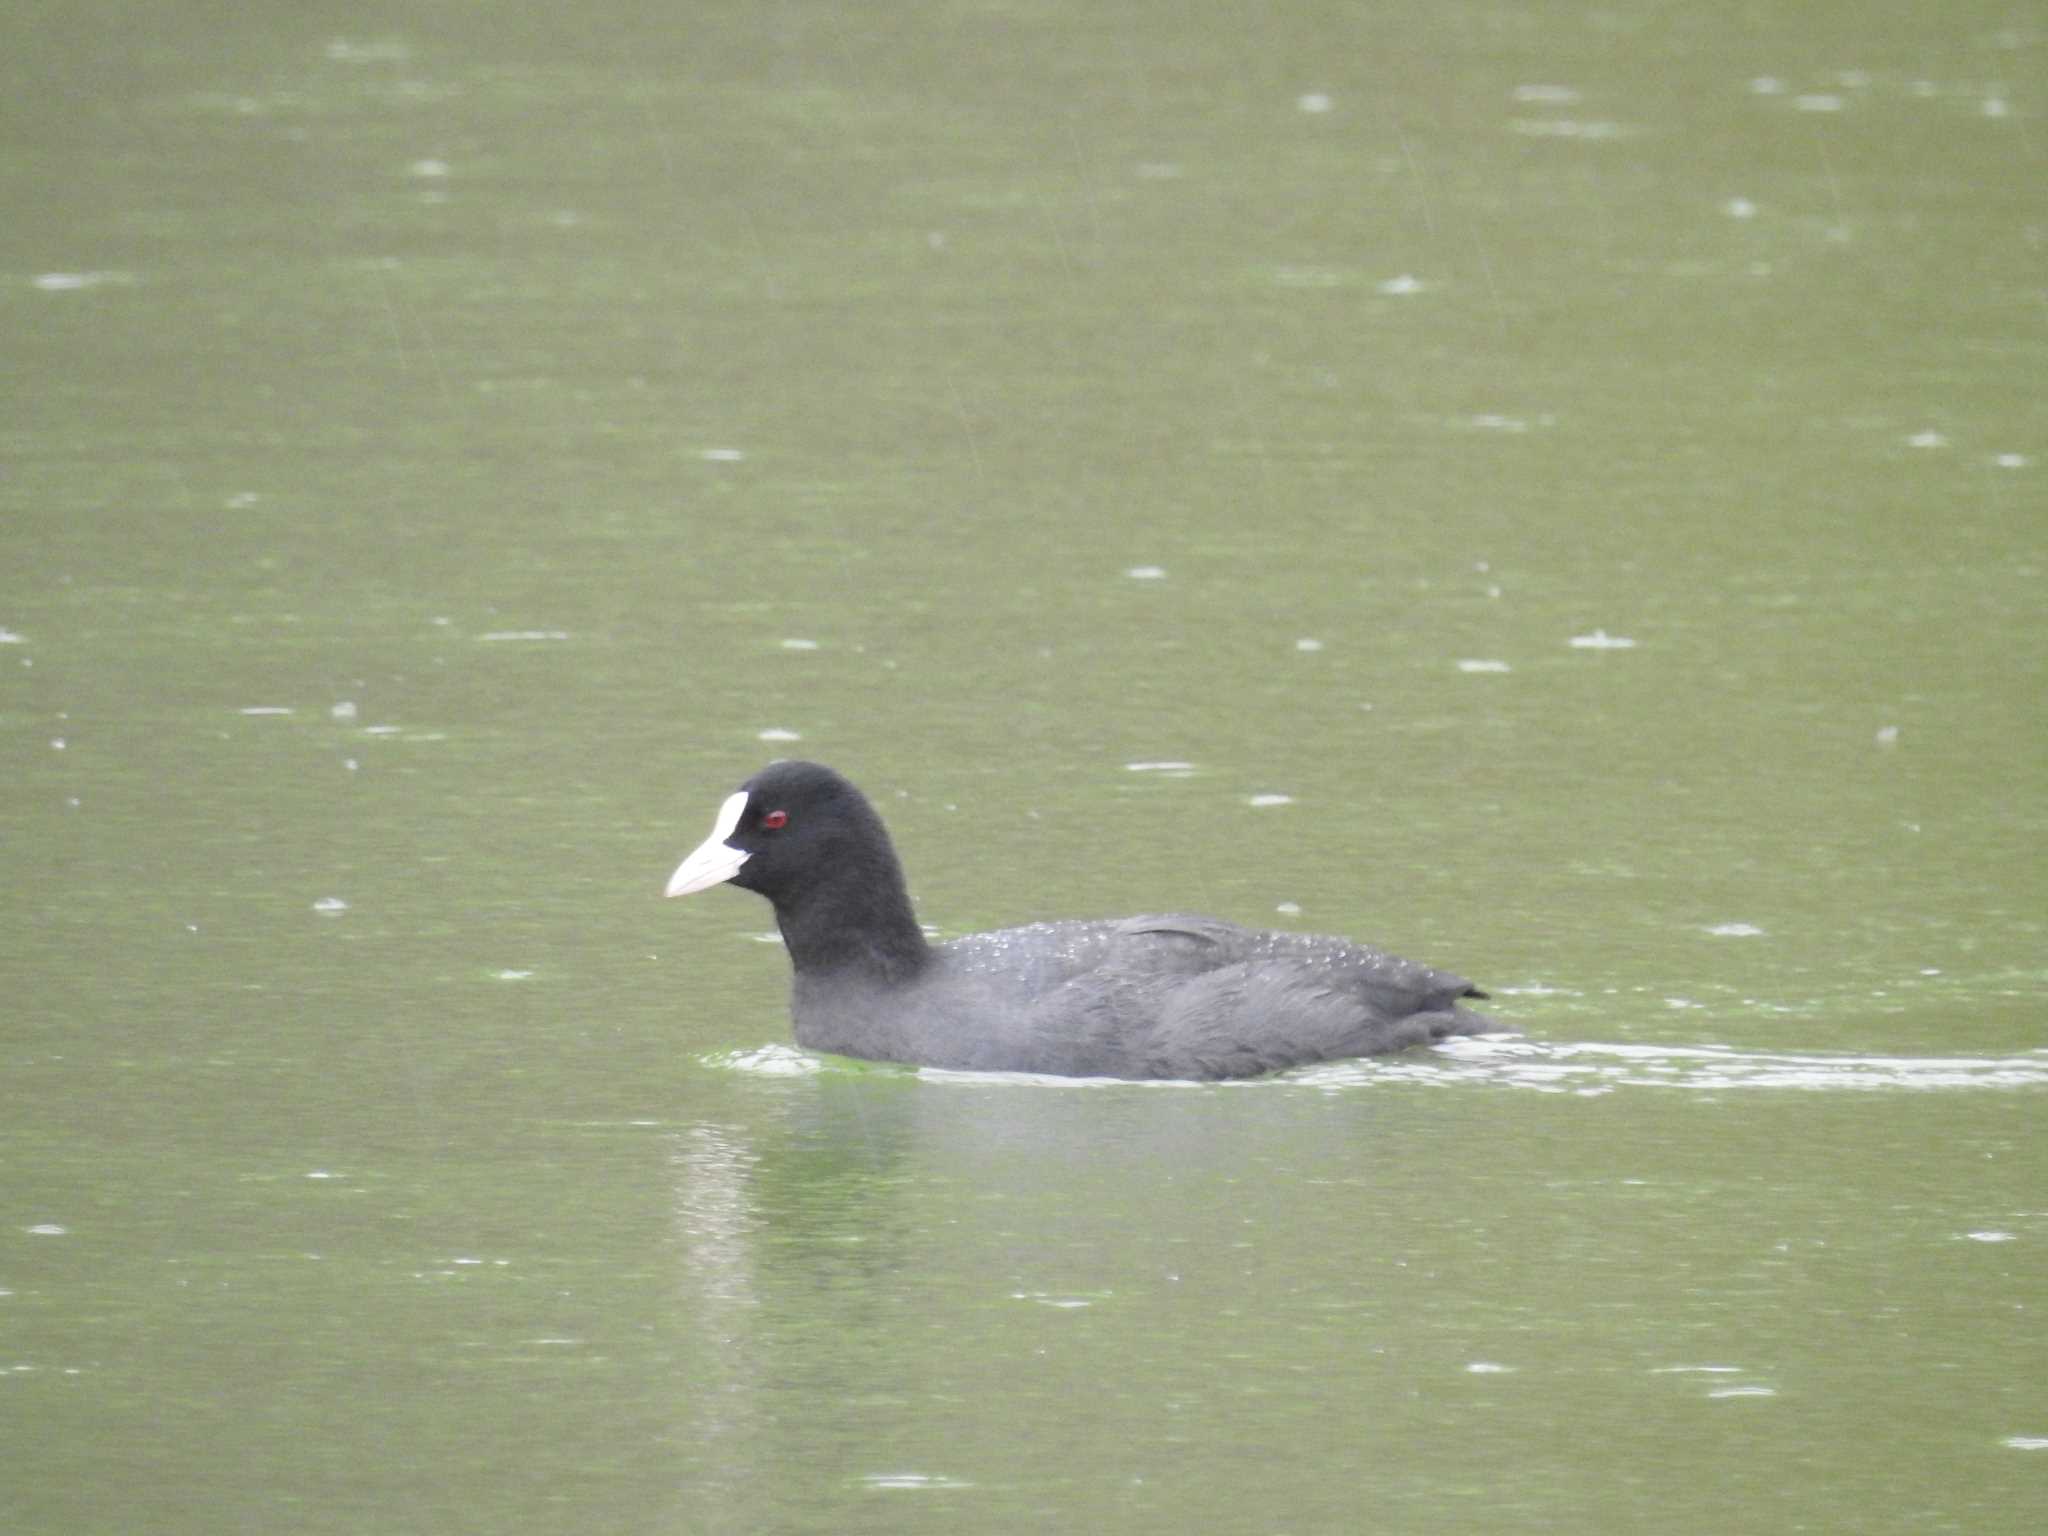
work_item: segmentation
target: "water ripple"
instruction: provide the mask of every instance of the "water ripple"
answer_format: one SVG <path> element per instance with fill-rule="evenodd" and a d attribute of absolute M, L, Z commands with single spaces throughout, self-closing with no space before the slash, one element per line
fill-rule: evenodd
<path fill-rule="evenodd" d="M 2048 1086 L 2048 1049 L 2001 1057 L 1916 1057 L 1744 1051 L 1715 1046 L 1668 1046 L 1571 1042 L 1549 1044 L 1506 1035 L 1453 1040 L 1418 1055 L 1331 1063 L 1291 1075 L 1291 1081 L 1329 1088 L 1396 1082 L 1439 1084 L 1483 1082 L 1548 1092 L 1598 1094 L 1625 1087 L 1662 1087 L 1704 1092 L 1737 1089 L 1788 1089 L 1818 1091 L 2017 1089 Z"/>
<path fill-rule="evenodd" d="M 1682 1046 L 1532 1041 L 1520 1036 L 1497 1035 L 1446 1041 L 1429 1049 L 1388 1056 L 1335 1061 L 1269 1077 L 1200 1084 L 1161 1079 L 1139 1084 L 1108 1078 L 1075 1078 L 1022 1073 L 916 1069 L 928 1081 L 1002 1086 L 1029 1084 L 1065 1088 L 1146 1087 L 1238 1088 L 1285 1084 L 1342 1090 L 1411 1083 L 1432 1086 L 1487 1085 L 1590 1096 L 1641 1086 L 1707 1093 L 1738 1089 L 1829 1091 L 1942 1091 L 2048 1087 L 2048 1048 L 2006 1057 L 1917 1057 L 1744 1051 L 1716 1046 Z M 709 1065 L 760 1077 L 802 1077 L 833 1069 L 840 1058 L 820 1057 L 788 1044 L 769 1044 L 757 1050 L 720 1053 L 701 1058 Z M 865 1064 L 845 1063 L 851 1070 L 874 1070 Z"/>

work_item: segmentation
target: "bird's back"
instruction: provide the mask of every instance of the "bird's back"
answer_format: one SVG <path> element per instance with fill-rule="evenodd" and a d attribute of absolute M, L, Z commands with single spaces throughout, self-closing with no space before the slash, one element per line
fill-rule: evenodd
<path fill-rule="evenodd" d="M 1106 921 L 1065 921 L 980 933 L 937 946 L 929 977 L 903 990 L 898 1022 L 914 1036 L 903 1047 L 936 1064 L 1081 1075 L 1196 1078 L 1248 1076 L 1325 1059 L 1381 1052 L 1492 1027 L 1491 1021 L 1457 1005 L 1461 997 L 1480 995 L 1466 979 L 1339 938 L 1255 930 L 1205 917 L 1171 914 Z"/>

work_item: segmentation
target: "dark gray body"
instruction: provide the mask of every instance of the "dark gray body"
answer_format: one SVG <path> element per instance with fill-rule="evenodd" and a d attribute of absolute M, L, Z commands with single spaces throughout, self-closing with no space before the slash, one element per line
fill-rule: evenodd
<path fill-rule="evenodd" d="M 907 978 L 885 980 L 857 971 L 796 972 L 792 1001 L 796 1039 L 809 1049 L 938 1067 L 1140 1079 L 1214 1079 L 1253 1076 L 1316 1061 L 1381 1053 L 1501 1027 L 1458 1001 L 1477 992 L 1466 979 L 1339 938 L 1253 930 L 1202 916 L 1164 915 L 1109 921 L 1063 921 L 981 933 L 931 947 L 926 965 Z"/>

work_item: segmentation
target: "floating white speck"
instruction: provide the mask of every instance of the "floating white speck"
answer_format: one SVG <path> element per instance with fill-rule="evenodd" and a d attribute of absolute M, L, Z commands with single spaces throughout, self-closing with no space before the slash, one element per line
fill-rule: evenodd
<path fill-rule="evenodd" d="M 1466 673 L 1507 673 L 1512 670 L 1510 664 L 1503 660 L 1482 658 L 1459 659 L 1456 664 L 1459 671 Z"/>
<path fill-rule="evenodd" d="M 425 158 L 413 162 L 408 168 L 408 174 L 416 178 L 425 179 L 445 179 L 450 173 L 450 165 L 445 161 L 433 158 Z"/>
<path fill-rule="evenodd" d="M 2010 1231 L 1998 1230 L 1978 1230 L 1963 1234 L 1968 1240 L 1985 1243 L 2002 1243 L 2016 1240 L 2016 1234 Z"/>
<path fill-rule="evenodd" d="M 1546 84 L 1523 84 L 1515 87 L 1511 95 L 1514 101 L 1522 103 L 1553 105 L 1573 105 L 1583 100 L 1579 90 L 1565 86 Z"/>
<path fill-rule="evenodd" d="M 67 1235 L 69 1229 L 59 1224 L 51 1223 L 43 1223 L 30 1226 L 24 1230 L 31 1235 L 50 1236 Z"/>
<path fill-rule="evenodd" d="M 495 979 L 507 981 L 517 981 L 529 979 L 535 974 L 532 970 L 501 969 L 493 973 Z"/>
<path fill-rule="evenodd" d="M 82 272 L 53 272 L 40 274 L 31 279 L 32 286 L 43 292 L 75 292 L 103 286 L 131 284 L 134 280 L 129 274 L 109 271 L 86 271 Z"/>
<path fill-rule="evenodd" d="M 1164 567 L 1153 565 L 1142 565 L 1129 568 L 1123 573 L 1130 579 L 1147 581 L 1162 580 L 1168 575 Z"/>
<path fill-rule="evenodd" d="M 1295 649 L 1299 652 L 1310 653 L 1323 651 L 1325 643 L 1319 639 L 1305 637 L 1298 639 L 1295 643 Z"/>
<path fill-rule="evenodd" d="M 1332 96 L 1321 92 L 1311 92 L 1300 95 L 1296 101 L 1297 110 L 1307 114 L 1322 114 L 1330 112 L 1334 105 Z"/>
<path fill-rule="evenodd" d="M 1887 747 L 1896 745 L 1900 738 L 1900 727 L 1893 725 L 1887 725 L 1879 729 L 1875 734 L 1875 739 L 1878 744 Z"/>
<path fill-rule="evenodd" d="M 801 652 L 817 651 L 820 647 L 819 641 L 801 638 L 786 638 L 780 641 L 780 647 L 786 651 Z"/>
<path fill-rule="evenodd" d="M 1758 205 L 1752 200 L 1746 197 L 1737 196 L 1727 199 L 1723 205 L 1723 212 L 1729 217 L 1739 220 L 1749 220 L 1757 217 Z"/>
<path fill-rule="evenodd" d="M 3 627 L 0 627 L 0 644 L 21 644 L 26 643 L 26 637 Z"/>
<path fill-rule="evenodd" d="M 1987 118 L 2000 119 L 2010 116 L 2010 105 L 2004 98 L 1992 97 L 1984 100 L 1980 105 L 1980 115 Z"/>
<path fill-rule="evenodd" d="M 1376 284 L 1377 291 L 1383 295 L 1394 296 L 1408 296 L 1424 292 L 1425 285 L 1421 280 L 1409 274 L 1402 274 Z"/>
<path fill-rule="evenodd" d="M 1752 79 L 1748 85 L 1752 94 L 1770 96 L 1784 94 L 1787 88 L 1784 82 L 1776 77 L 1764 76 Z"/>
<path fill-rule="evenodd" d="M 382 40 L 371 42 L 357 42 L 346 39 L 333 39 L 325 45 L 324 54 L 329 61 L 353 64 L 380 62 L 404 62 L 410 58 L 410 48 L 405 43 L 395 40 Z"/>
<path fill-rule="evenodd" d="M 307 1172 L 304 1176 L 306 1179 L 319 1181 L 332 1180 L 338 1176 L 333 1172 L 323 1169 L 316 1169 Z"/>
<path fill-rule="evenodd" d="M 1504 1364 L 1488 1361 L 1473 1361 L 1464 1368 L 1468 1374 L 1499 1374 L 1512 1373 L 1514 1368 Z"/>
<path fill-rule="evenodd" d="M 387 724 L 371 725 L 364 728 L 364 734 L 379 737 L 394 736 L 400 734 L 403 728 L 399 726 Z"/>
<path fill-rule="evenodd" d="M 1496 413 L 1481 413 L 1470 418 L 1470 424 L 1477 429 L 1516 434 L 1526 433 L 1531 429 L 1527 419 Z"/>
<path fill-rule="evenodd" d="M 1131 762 L 1124 765 L 1127 771 L 1138 773 L 1153 773 L 1171 776 L 1185 776 L 1193 772 L 1193 763 L 1179 760 L 1147 760 Z"/>
<path fill-rule="evenodd" d="M 768 728 L 757 733 L 757 739 L 766 742 L 795 742 L 802 740 L 801 733 L 784 728 Z"/>
<path fill-rule="evenodd" d="M 339 915 L 349 910 L 349 902 L 337 897 L 324 897 L 312 903 L 312 910 L 323 915 Z"/>
<path fill-rule="evenodd" d="M 1293 803 L 1293 796 L 1276 793 L 1260 793 L 1248 797 L 1247 804 L 1253 807 L 1260 808 L 1283 806 Z"/>
<path fill-rule="evenodd" d="M 1511 131 L 1525 136 L 1593 140 L 1609 140 L 1624 137 L 1625 130 L 1620 123 L 1610 120 L 1538 119 L 1512 119 L 1509 125 Z"/>
<path fill-rule="evenodd" d="M 1846 104 L 1843 97 L 1828 93 L 1807 93 L 1795 97 L 1792 104 L 1796 110 L 1813 113 L 1834 113 L 1843 110 Z"/>
<path fill-rule="evenodd" d="M 864 1484 L 870 1488 L 890 1490 L 915 1490 L 934 1489 L 957 1490 L 973 1488 L 972 1483 L 946 1476 L 907 1472 L 869 1474 L 863 1478 Z"/>
<path fill-rule="evenodd" d="M 1777 1395 L 1776 1389 L 1764 1386 L 1735 1386 L 1715 1389 L 1707 1393 L 1709 1399 L 1763 1398 L 1771 1398 Z"/>
<path fill-rule="evenodd" d="M 241 715 L 254 717 L 277 716 L 290 716 L 295 712 L 291 707 L 277 706 L 251 706 L 238 709 Z"/>
<path fill-rule="evenodd" d="M 330 717 L 338 721 L 351 721 L 357 719 L 358 709 L 353 701 L 339 701 L 330 707 Z"/>
<path fill-rule="evenodd" d="M 713 447 L 700 450 L 700 458 L 708 462 L 742 462 L 746 456 L 744 450 L 730 447 Z"/>
<path fill-rule="evenodd" d="M 485 642 L 544 642 L 565 641 L 570 638 L 569 633 L 562 630 L 517 630 L 513 631 L 492 631 L 481 634 L 478 639 Z"/>
<path fill-rule="evenodd" d="M 2048 1450 L 2048 1437 L 2022 1436 L 2016 1435 L 2005 1437 L 2000 1443 L 2009 1448 L 2023 1450 Z"/>
<path fill-rule="evenodd" d="M 1571 636 L 1568 643 L 1570 647 L 1580 649 L 1610 650 L 1633 649 L 1637 643 L 1633 638 L 1609 635 L 1601 628 L 1588 634 Z"/>
<path fill-rule="evenodd" d="M 2026 455 L 2019 453 L 2000 453 L 1991 461 L 1998 467 L 2008 469 L 2016 469 L 2029 467 L 2033 461 Z"/>
<path fill-rule="evenodd" d="M 1936 449 L 1948 446 L 1949 440 L 1943 433 L 1933 430 L 1924 430 L 1910 435 L 1905 440 L 1908 446 L 1920 449 Z"/>
<path fill-rule="evenodd" d="M 1040 1292 L 1012 1292 L 1009 1299 L 1030 1301 L 1038 1304 L 1065 1310 L 1077 1310 L 1093 1305 L 1089 1298 Z"/>
<path fill-rule="evenodd" d="M 260 504 L 261 498 L 256 492 L 240 492 L 228 498 L 225 503 L 226 507 L 232 510 L 244 510 Z"/>
<path fill-rule="evenodd" d="M 1766 931 L 1760 927 L 1746 922 L 1729 922 L 1708 927 L 1705 931 L 1712 936 L 1729 937 L 1741 937 L 1764 936 Z"/>
<path fill-rule="evenodd" d="M 53 751 L 63 751 L 67 749 L 68 743 L 66 739 L 61 737 L 51 739 L 49 744 Z"/>
<path fill-rule="evenodd" d="M 1275 908 L 1276 913 L 1286 916 L 1293 917 L 1301 915 L 1303 909 L 1298 903 L 1290 901 L 1284 901 L 1277 904 Z"/>

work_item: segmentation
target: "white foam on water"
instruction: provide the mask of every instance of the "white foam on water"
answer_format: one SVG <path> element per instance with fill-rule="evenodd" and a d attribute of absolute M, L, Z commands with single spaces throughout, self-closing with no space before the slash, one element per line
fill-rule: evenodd
<path fill-rule="evenodd" d="M 1916 1092 L 2048 1088 L 2048 1048 L 2004 1057 L 1920 1057 L 1737 1050 L 1718 1046 L 1667 1046 L 1585 1042 L 1541 1042 L 1506 1034 L 1453 1039 L 1421 1052 L 1327 1063 L 1291 1074 L 1284 1080 L 1332 1089 L 1398 1083 L 1446 1085 L 1478 1083 L 1556 1093 L 1600 1094 L 1628 1088 L 1661 1088 L 1704 1093 L 1734 1090 L 1784 1090 L 1826 1092 Z M 1969 1233 L 1977 1241 L 1995 1240 Z"/>

